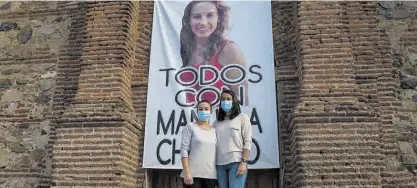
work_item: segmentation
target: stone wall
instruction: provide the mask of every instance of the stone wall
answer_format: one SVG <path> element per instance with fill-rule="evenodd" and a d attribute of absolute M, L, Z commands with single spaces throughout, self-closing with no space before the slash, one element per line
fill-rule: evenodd
<path fill-rule="evenodd" d="M 148 72 L 153 10 L 153 2 L 149 1 L 134 2 L 0 2 L 0 187 L 67 187 L 78 186 L 101 187 L 144 187 L 145 171 L 141 168 L 142 160 Z M 280 129 L 281 171 L 253 171 L 249 173 L 248 186 L 295 187 L 415 187 L 417 139 L 416 119 L 417 51 L 416 2 L 272 2 L 273 26 L 278 106 Z M 181 184 L 177 171 L 155 171 L 147 175 L 153 175 L 154 184 L 173 187 Z"/>
<path fill-rule="evenodd" d="M 138 176 L 137 172 L 143 173 L 139 164 L 139 138 L 141 125 L 137 120 L 133 106 L 131 89 L 133 69 L 136 63 L 136 50 L 138 35 L 139 2 L 2 2 L 0 6 L 1 74 L 1 123 L 2 127 L 1 152 L 1 187 L 7 187 L 94 186 L 104 187 L 108 186 L 135 187 L 141 186 L 145 176 Z"/>
<path fill-rule="evenodd" d="M 391 57 L 393 66 L 396 68 L 396 74 L 400 81 L 400 87 L 397 87 L 395 93 L 396 100 L 401 104 L 396 111 L 393 120 L 393 125 L 395 129 L 395 141 L 401 153 L 397 159 L 400 163 L 397 164 L 397 168 L 410 170 L 416 173 L 415 168 L 417 164 L 417 139 L 416 135 L 417 131 L 417 26 L 417 2 L 379 2 L 378 7 L 379 12 L 378 25 L 383 33 L 388 39 L 389 43 L 385 52 Z"/>
<path fill-rule="evenodd" d="M 51 156 L 48 152 L 50 145 L 51 122 L 54 118 L 52 113 L 55 95 L 57 76 L 57 64 L 62 46 L 68 41 L 70 20 L 68 14 L 72 9 L 64 2 L 0 2 L 0 94 L 1 98 L 0 113 L 0 135 L 0 187 L 34 187 L 38 185 L 50 185 L 51 165 Z"/>

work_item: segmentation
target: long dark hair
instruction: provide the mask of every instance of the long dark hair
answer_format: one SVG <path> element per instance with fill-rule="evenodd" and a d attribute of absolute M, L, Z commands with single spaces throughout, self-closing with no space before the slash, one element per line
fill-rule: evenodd
<path fill-rule="evenodd" d="M 184 67 L 188 66 L 191 58 L 194 52 L 196 47 L 196 43 L 195 36 L 192 30 L 190 23 L 190 16 L 192 7 L 196 4 L 202 2 L 209 2 L 213 3 L 216 7 L 218 12 L 218 21 L 217 26 L 215 30 L 211 35 L 208 40 L 207 49 L 203 54 L 204 60 L 209 60 L 223 40 L 224 38 L 224 33 L 229 27 L 229 16 L 230 8 L 225 5 L 222 1 L 205 1 L 193 0 L 188 4 L 184 10 L 184 14 L 182 20 L 182 27 L 180 35 L 180 41 L 181 45 L 180 50 L 183 66 Z"/>
<path fill-rule="evenodd" d="M 238 116 L 241 112 L 239 100 L 238 99 L 234 92 L 230 90 L 223 90 L 221 96 L 225 93 L 230 94 L 232 97 L 232 107 L 230 113 L 229 119 L 233 119 Z M 217 114 L 217 119 L 218 121 L 222 121 L 225 120 L 226 114 L 226 112 L 221 108 L 221 104 L 222 102 L 221 100 L 219 107 L 218 116 Z"/>

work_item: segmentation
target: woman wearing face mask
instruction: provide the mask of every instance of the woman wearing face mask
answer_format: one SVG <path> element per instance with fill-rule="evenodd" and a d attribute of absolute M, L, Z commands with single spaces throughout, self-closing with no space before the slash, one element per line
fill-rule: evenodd
<path fill-rule="evenodd" d="M 216 153 L 216 158 L 217 180 L 220 188 L 244 188 L 247 175 L 247 163 L 251 149 L 252 131 L 250 120 L 248 116 L 240 111 L 240 104 L 234 92 L 230 90 L 224 90 L 221 96 L 220 108 L 217 117 L 217 121 L 214 122 L 213 127 L 215 126 L 218 142 Z"/>
<path fill-rule="evenodd" d="M 216 176 L 215 158 L 216 156 L 216 145 L 217 141 L 215 129 L 209 125 L 209 120 L 212 110 L 212 106 L 208 101 L 202 100 L 197 105 L 197 117 L 198 119 L 196 123 L 189 123 L 182 132 L 181 151 L 182 162 L 183 170 L 180 176 L 184 179 L 184 188 L 213 188 L 217 185 Z"/>

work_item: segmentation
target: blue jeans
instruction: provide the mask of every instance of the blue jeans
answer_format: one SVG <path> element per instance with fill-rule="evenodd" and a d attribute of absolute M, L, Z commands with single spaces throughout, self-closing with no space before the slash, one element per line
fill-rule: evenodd
<path fill-rule="evenodd" d="M 225 165 L 216 165 L 217 175 L 217 179 L 219 187 L 220 188 L 244 188 L 247 175 L 248 172 L 246 167 L 246 172 L 241 177 L 237 177 L 236 174 L 240 164 L 240 162 L 234 162 L 236 163 L 232 163 Z"/>

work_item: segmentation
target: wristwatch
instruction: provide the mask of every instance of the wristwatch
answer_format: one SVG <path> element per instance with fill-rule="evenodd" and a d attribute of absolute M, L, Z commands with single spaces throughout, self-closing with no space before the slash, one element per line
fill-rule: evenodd
<path fill-rule="evenodd" d="M 247 160 L 243 158 L 242 157 L 241 162 L 247 163 L 249 161 Z"/>

